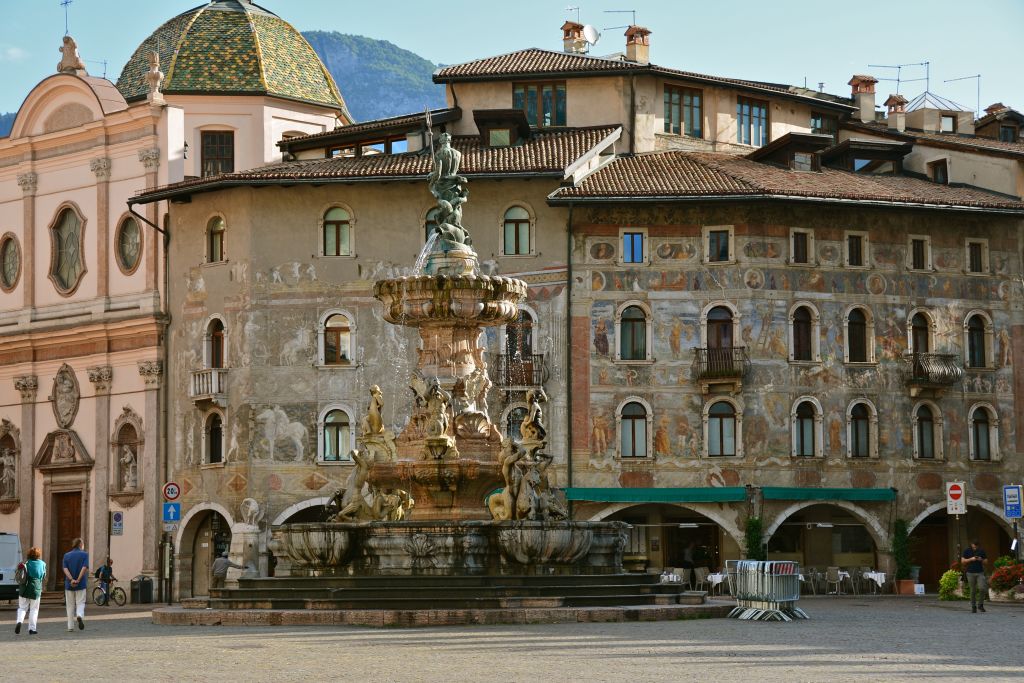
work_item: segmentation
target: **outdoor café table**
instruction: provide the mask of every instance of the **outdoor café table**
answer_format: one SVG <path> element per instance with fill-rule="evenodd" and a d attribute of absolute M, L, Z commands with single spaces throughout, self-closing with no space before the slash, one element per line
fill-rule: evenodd
<path fill-rule="evenodd" d="M 883 588 L 886 580 L 886 574 L 883 572 L 872 571 L 870 572 L 864 572 L 863 576 L 877 584 L 873 588 L 873 592 L 877 593 L 879 590 Z"/>
<path fill-rule="evenodd" d="M 720 586 L 725 581 L 728 576 L 724 573 L 714 573 L 707 576 L 707 580 L 711 588 L 710 592 L 713 596 L 716 586 Z M 719 593 L 721 594 L 721 589 L 719 589 Z"/>

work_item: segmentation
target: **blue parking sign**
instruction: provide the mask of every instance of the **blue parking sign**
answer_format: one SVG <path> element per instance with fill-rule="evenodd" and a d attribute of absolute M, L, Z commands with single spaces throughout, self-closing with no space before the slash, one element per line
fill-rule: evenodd
<path fill-rule="evenodd" d="M 165 502 L 163 505 L 163 522 L 168 523 L 175 523 L 180 521 L 180 511 L 181 503 Z"/>
<path fill-rule="evenodd" d="M 1022 517 L 1022 499 L 1024 492 L 1021 485 L 1006 485 L 1003 489 L 1004 515 L 1007 519 L 1018 519 Z"/>

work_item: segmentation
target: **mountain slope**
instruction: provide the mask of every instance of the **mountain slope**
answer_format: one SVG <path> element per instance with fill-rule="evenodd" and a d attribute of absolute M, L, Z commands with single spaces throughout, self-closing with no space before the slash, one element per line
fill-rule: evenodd
<path fill-rule="evenodd" d="M 309 31 L 303 33 L 334 78 L 353 116 L 359 121 L 393 116 L 445 106 L 444 87 L 432 83 L 431 76 L 437 65 L 387 41 L 335 32 Z"/>
<path fill-rule="evenodd" d="M 7 113 L 3 114 L 0 114 L 0 137 L 8 136 L 13 125 L 16 113 Z"/>

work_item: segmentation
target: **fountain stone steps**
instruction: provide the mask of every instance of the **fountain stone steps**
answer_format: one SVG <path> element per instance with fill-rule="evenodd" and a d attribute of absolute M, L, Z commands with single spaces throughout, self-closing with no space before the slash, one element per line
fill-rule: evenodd
<path fill-rule="evenodd" d="M 536 586 L 623 585 L 654 585 L 671 587 L 679 584 L 662 584 L 658 575 L 627 573 L 582 574 L 560 574 L 512 575 L 428 575 L 424 574 L 400 575 L 379 575 L 295 577 L 240 578 L 237 587 L 247 589 L 284 588 L 365 588 L 379 586 L 391 589 L 466 586 Z"/>
<path fill-rule="evenodd" d="M 358 599 L 387 598 L 399 595 L 415 596 L 427 594 L 431 597 L 443 598 L 534 597 L 563 597 L 597 595 L 620 595 L 626 592 L 641 594 L 679 595 L 685 591 L 679 584 L 626 586 L 620 584 L 602 585 L 597 584 L 575 586 L 553 585 L 475 587 L 477 586 L 421 588 L 412 591 L 381 587 L 372 588 L 306 589 L 284 588 L 242 589 L 212 589 L 211 598 L 232 601 L 292 599 Z"/>
<path fill-rule="evenodd" d="M 344 598 L 297 600 L 293 598 L 236 600 L 212 598 L 209 602 L 210 609 L 240 610 L 253 609 L 279 610 L 284 609 L 329 610 L 393 610 L 486 609 L 541 607 L 553 608 L 572 607 L 611 607 L 679 604 L 679 596 L 673 595 L 641 594 L 619 594 L 612 595 L 481 597 L 444 597 L 428 596 L 422 597 L 404 596 L 385 598 Z"/>

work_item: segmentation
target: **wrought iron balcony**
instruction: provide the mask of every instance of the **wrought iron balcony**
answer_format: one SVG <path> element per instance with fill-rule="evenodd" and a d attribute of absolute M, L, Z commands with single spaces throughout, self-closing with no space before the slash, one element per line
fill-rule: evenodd
<path fill-rule="evenodd" d="M 194 403 L 209 402 L 215 403 L 221 406 L 226 406 L 228 369 L 224 368 L 206 368 L 208 369 L 195 370 L 191 372 L 189 391 L 189 397 Z"/>
<path fill-rule="evenodd" d="M 491 380 L 498 388 L 527 387 L 541 387 L 548 376 L 544 358 L 544 354 L 528 354 L 522 355 L 498 354 L 493 359 L 491 366 Z"/>
<path fill-rule="evenodd" d="M 965 374 L 960 356 L 956 354 L 938 353 L 907 353 L 901 358 L 901 372 L 905 383 L 911 387 L 940 389 L 955 385 L 961 382 Z"/>
<path fill-rule="evenodd" d="M 740 380 L 746 376 L 751 366 L 746 347 L 725 347 L 723 348 L 696 348 L 693 369 L 694 379 L 704 382 L 713 382 L 717 380 Z"/>

